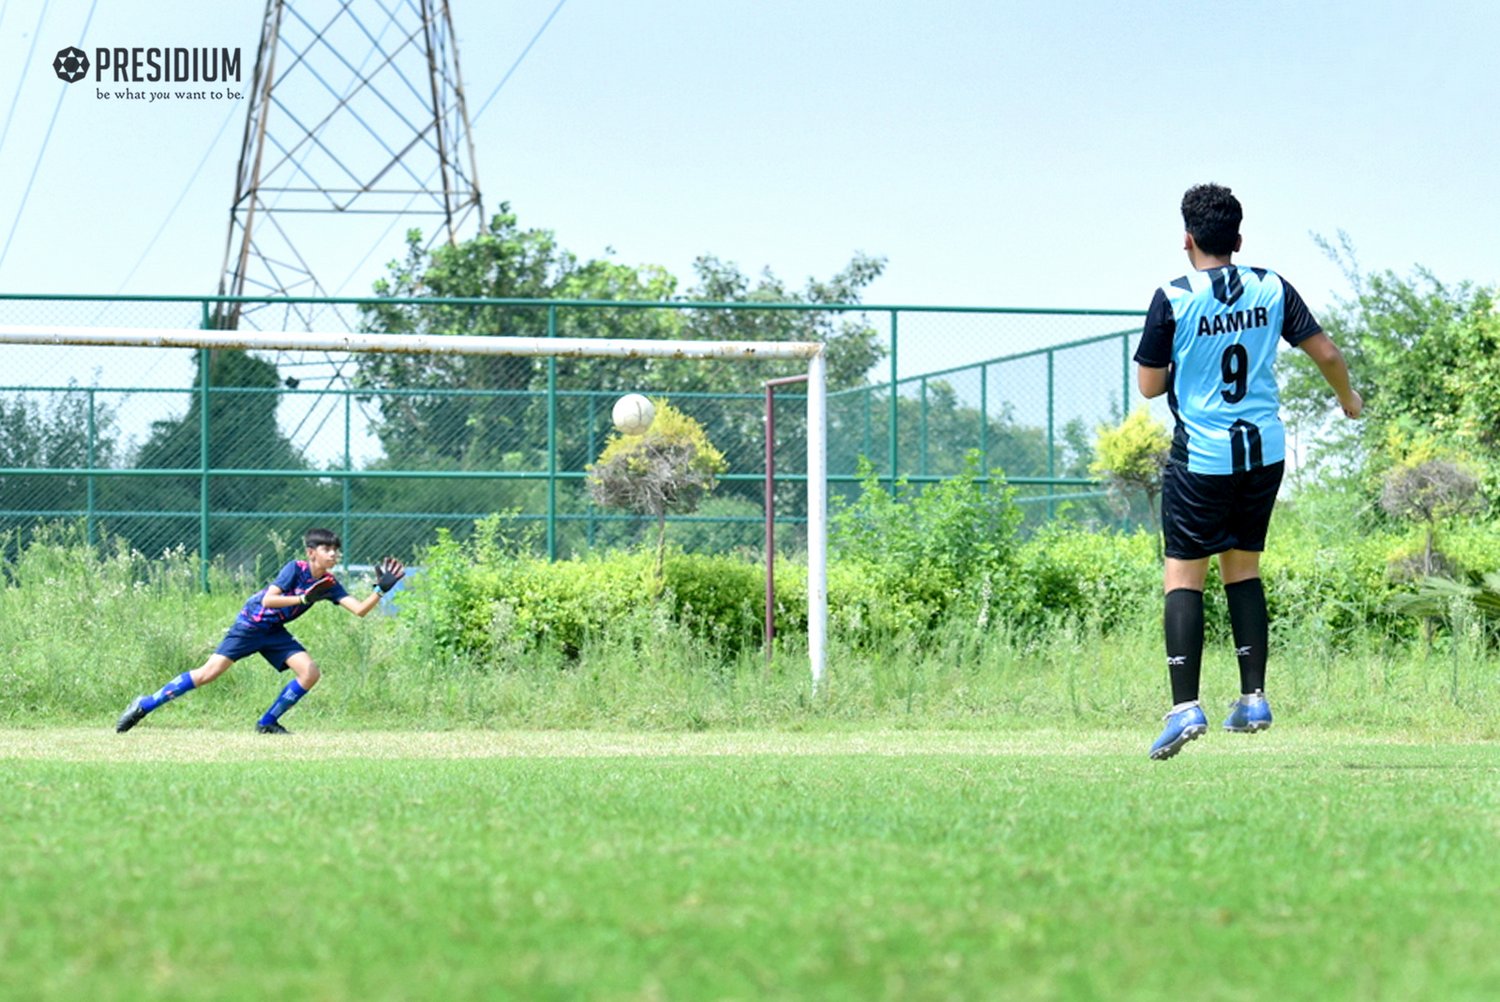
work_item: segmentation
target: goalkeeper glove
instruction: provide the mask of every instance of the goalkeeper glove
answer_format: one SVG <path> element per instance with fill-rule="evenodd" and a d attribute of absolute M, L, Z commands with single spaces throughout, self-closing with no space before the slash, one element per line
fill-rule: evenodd
<path fill-rule="evenodd" d="M 394 557 L 385 557 L 376 567 L 377 578 L 376 589 L 382 594 L 388 594 L 404 575 L 404 565 Z"/>
<path fill-rule="evenodd" d="M 326 575 L 317 581 L 304 593 L 300 597 L 302 605 L 309 606 L 324 598 L 334 585 L 334 578 L 330 575 Z"/>

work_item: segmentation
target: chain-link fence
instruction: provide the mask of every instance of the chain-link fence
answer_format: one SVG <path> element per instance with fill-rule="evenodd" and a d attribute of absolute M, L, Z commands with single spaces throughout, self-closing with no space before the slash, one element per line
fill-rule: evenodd
<path fill-rule="evenodd" d="M 638 541 L 654 528 L 640 517 L 599 510 L 589 500 L 584 478 L 609 438 L 611 403 L 627 390 L 665 398 L 701 423 L 730 465 L 718 489 L 694 514 L 673 516 L 668 535 L 685 550 L 759 550 L 764 527 L 767 400 L 775 399 L 775 513 L 780 544 L 795 549 L 805 515 L 805 392 L 789 384 L 768 398 L 764 383 L 797 374 L 799 363 L 711 360 L 492 357 L 6 345 L 0 380 L 0 531 L 22 538 L 42 522 L 75 521 L 94 537 L 108 533 L 149 554 L 176 547 L 240 565 L 274 558 L 316 523 L 341 533 L 349 561 L 362 564 L 390 551 L 411 558 L 443 528 L 462 535 L 480 518 L 502 512 L 543 552 L 560 557 Z M 572 337 L 823 340 L 830 344 L 829 472 L 834 502 L 857 491 L 861 466 L 883 481 L 931 482 L 957 473 L 975 449 L 983 473 L 1002 468 L 1034 524 L 1063 506 L 1118 520 L 1087 473 L 1096 428 L 1119 418 L 1130 399 L 1133 313 L 748 304 L 389 300 L 246 302 L 242 319 L 304 328 Z M 211 299 L 0 296 L 0 324 L 190 329 L 217 326 L 226 301 Z M 910 369 L 924 359 L 982 359 L 925 372 Z"/>

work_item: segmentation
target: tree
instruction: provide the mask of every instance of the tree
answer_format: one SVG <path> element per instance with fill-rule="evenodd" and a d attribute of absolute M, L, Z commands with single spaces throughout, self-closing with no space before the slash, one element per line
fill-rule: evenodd
<path fill-rule="evenodd" d="M 614 435 L 596 462 L 589 467 L 587 482 L 591 496 L 600 507 L 624 510 L 655 518 L 658 530 L 655 578 L 661 581 L 665 551 L 665 521 L 668 513 L 692 513 L 716 486 L 718 476 L 728 468 L 722 453 L 709 441 L 701 425 L 663 400 L 655 400 L 656 417 L 644 435 Z"/>
<path fill-rule="evenodd" d="M 275 365 L 241 350 L 216 350 L 198 354 L 194 367 L 201 372 L 204 357 L 208 365 L 208 465 L 215 468 L 310 470 L 309 463 L 278 427 L 277 414 L 282 384 Z M 116 478 L 100 490 L 106 507 L 129 511 L 194 513 L 177 519 L 153 518 L 121 531 L 141 551 L 153 554 L 177 545 L 198 548 L 197 519 L 201 486 L 195 471 L 201 463 L 202 394 L 193 392 L 184 417 L 153 422 L 150 435 L 130 460 L 136 469 L 184 469 L 184 477 Z M 212 513 L 273 513 L 333 507 L 325 487 L 315 487 L 311 478 L 215 477 L 209 481 L 208 507 Z M 264 549 L 265 522 L 219 519 L 212 523 L 209 552 L 248 559 Z"/>
<path fill-rule="evenodd" d="M 1369 461 L 1367 489 L 1376 494 L 1384 472 L 1403 462 L 1416 441 L 1429 437 L 1454 453 L 1472 457 L 1485 491 L 1500 489 L 1500 315 L 1496 311 L 1496 290 L 1465 283 L 1451 287 L 1420 267 L 1408 278 L 1389 271 L 1367 276 L 1360 271 L 1348 238 L 1341 235 L 1339 248 L 1321 240 L 1326 251 L 1342 266 L 1355 297 L 1338 303 L 1322 324 L 1347 356 L 1353 381 L 1368 405 L 1364 420 L 1356 424 L 1339 423 L 1328 437 L 1331 445 L 1313 457 L 1330 456 Z M 1334 401 L 1311 359 L 1294 353 L 1281 397 L 1294 425 L 1316 428 L 1333 409 Z"/>
<path fill-rule="evenodd" d="M 1091 474 L 1104 480 L 1111 490 L 1126 497 L 1133 492 L 1140 492 L 1154 522 L 1157 517 L 1156 499 L 1161 493 L 1163 473 L 1170 455 L 1171 436 L 1166 427 L 1152 416 L 1147 408 L 1141 407 L 1133 411 L 1124 421 L 1112 427 L 1099 428 L 1096 443 L 1096 458 L 1089 468 Z"/>
<path fill-rule="evenodd" d="M 0 396 L 0 467 L 61 470 L 109 467 L 114 463 L 117 430 L 112 410 L 91 404 L 88 393 L 71 386 L 68 390 L 52 394 L 45 405 L 27 396 L 18 395 L 8 400 Z M 78 474 L 56 475 L 32 475 L 0 474 L 0 507 L 14 511 L 67 512 L 84 510 L 86 503 L 86 478 Z M 0 530 L 33 523 L 37 516 L 13 515 L 0 517 Z M 91 443 L 89 430 L 92 424 L 93 436 Z"/>
<path fill-rule="evenodd" d="M 1090 449 L 1080 426 L 1064 425 L 1054 461 L 1049 467 L 1047 428 L 1018 421 L 1015 404 L 989 400 L 987 415 L 974 403 L 964 399 L 949 379 L 927 380 L 924 392 L 913 383 L 906 383 L 896 402 L 899 477 L 949 477 L 966 475 L 968 453 L 983 444 L 987 447 L 978 459 L 982 470 L 1002 468 L 1009 477 L 1046 477 L 1050 471 L 1061 477 L 1083 476 Z M 835 395 L 830 399 L 828 440 L 830 470 L 840 473 L 856 470 L 865 461 L 880 468 L 879 479 L 889 481 L 889 388 L 871 387 Z M 778 510 L 791 512 L 801 503 L 800 484 L 786 484 L 786 508 L 778 495 Z M 832 488 L 835 496 L 851 500 L 859 491 L 858 484 L 838 483 Z M 778 438 L 783 424 L 778 416 Z"/>
<path fill-rule="evenodd" d="M 1425 529 L 1425 542 L 1421 572 L 1430 577 L 1435 571 L 1437 525 L 1447 519 L 1466 514 L 1476 514 L 1482 509 L 1477 478 L 1460 464 L 1442 458 L 1432 458 L 1421 462 L 1398 465 L 1386 474 L 1379 505 L 1390 516 L 1422 522 Z"/>
<path fill-rule="evenodd" d="M 859 312 L 832 310 L 739 309 L 731 310 L 689 309 L 684 337 L 718 341 L 755 340 L 815 341 L 827 345 L 827 384 L 831 392 L 863 384 L 868 373 L 887 353 L 876 331 Z M 793 290 L 767 268 L 754 283 L 735 265 L 711 255 L 701 256 L 693 262 L 697 283 L 689 294 L 691 299 L 719 303 L 754 304 L 859 305 L 866 287 L 883 273 L 886 259 L 857 253 L 845 268 L 826 282 L 809 279 L 801 292 Z M 802 371 L 798 362 L 773 363 L 747 376 L 742 365 L 721 371 L 723 385 L 753 393 L 765 379 Z"/>
<path fill-rule="evenodd" d="M 559 247 L 551 230 L 521 230 L 515 215 L 504 203 L 482 233 L 470 240 L 423 251 L 421 232 L 409 231 L 406 259 L 390 263 L 390 275 L 374 283 L 379 300 L 361 304 L 361 327 L 367 331 L 398 334 L 504 334 L 533 337 L 547 336 L 546 315 L 542 310 L 492 304 L 457 305 L 436 300 L 459 298 L 550 298 L 577 267 L 574 257 Z M 479 468 L 498 465 L 498 457 L 520 445 L 534 449 L 537 441 L 524 434 L 526 398 L 466 395 L 465 391 L 524 391 L 534 386 L 536 362 L 519 356 L 364 354 L 357 359 L 357 386 L 383 389 L 398 388 L 403 392 L 376 396 L 380 417 L 374 428 L 391 467 Z M 415 304 L 382 300 L 411 298 L 426 300 Z"/>
<path fill-rule="evenodd" d="M 859 385 L 885 351 L 876 332 L 857 310 L 787 310 L 784 303 L 800 303 L 812 307 L 857 304 L 865 287 L 882 272 L 885 260 L 860 254 L 828 281 L 811 279 L 797 291 L 766 270 L 754 279 L 711 254 L 698 259 L 687 301 L 679 300 L 677 279 L 659 265 L 630 266 L 606 257 L 584 261 L 562 249 L 550 230 L 522 228 L 508 205 L 503 205 L 480 237 L 424 252 L 419 233 L 408 234 L 408 252 L 375 287 L 384 300 L 361 307 L 365 330 L 394 333 L 547 335 L 672 340 L 812 340 L 827 344 L 830 389 Z M 540 470 L 548 466 L 548 375 L 554 372 L 558 390 L 557 457 L 563 469 L 579 469 L 595 456 L 611 397 L 628 390 L 673 396 L 693 392 L 692 414 L 713 432 L 718 447 L 734 462 L 747 464 L 761 453 L 763 429 L 760 406 L 729 395 L 760 394 L 764 380 L 805 369 L 799 362 L 747 364 L 730 360 L 571 358 L 554 359 L 383 355 L 360 358 L 358 384 L 371 390 L 380 414 L 376 429 L 389 468 Z M 494 509 L 522 507 L 534 484 L 511 481 L 474 486 Z M 600 303 L 590 308 L 444 303 L 437 299 L 470 297 L 587 300 Z M 781 426 L 790 440 L 805 435 L 803 414 L 787 413 Z M 373 486 L 398 511 L 414 494 Z M 739 482 L 727 488 L 747 501 L 758 502 L 759 485 Z M 582 511 L 584 498 L 570 490 L 558 499 L 563 510 Z M 696 302 L 747 303 L 744 309 L 705 308 Z M 472 492 L 460 484 L 444 494 L 445 502 Z"/>

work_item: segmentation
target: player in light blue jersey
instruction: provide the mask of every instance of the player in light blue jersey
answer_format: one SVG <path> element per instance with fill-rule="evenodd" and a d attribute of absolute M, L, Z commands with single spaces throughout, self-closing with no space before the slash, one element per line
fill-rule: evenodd
<path fill-rule="evenodd" d="M 306 559 L 289 561 L 268 586 L 249 597 L 220 644 L 201 667 L 172 678 L 154 694 L 135 697 L 115 724 L 117 732 L 129 731 L 149 713 L 189 691 L 213 681 L 243 657 L 258 653 L 278 671 L 290 670 L 294 675 L 256 725 L 258 733 L 289 734 L 279 718 L 300 700 L 322 677 L 318 665 L 285 626 L 323 599 L 337 604 L 361 618 L 368 614 L 404 575 L 404 566 L 394 558 L 385 558 L 377 567 L 375 592 L 361 600 L 350 595 L 331 573 L 341 558 L 341 543 L 336 533 L 315 527 L 305 534 Z"/>
<path fill-rule="evenodd" d="M 1162 518 L 1166 560 L 1164 629 L 1173 703 L 1164 730 L 1149 750 L 1151 759 L 1168 759 L 1208 729 L 1198 697 L 1203 639 L 1203 595 L 1209 559 L 1217 554 L 1228 603 L 1241 678 L 1241 692 L 1223 726 L 1234 733 L 1268 729 L 1272 716 L 1264 695 L 1268 619 L 1258 563 L 1284 468 L 1285 440 L 1273 363 L 1280 341 L 1303 350 L 1315 361 L 1347 417 L 1358 418 L 1364 404 L 1351 386 L 1345 361 L 1291 285 L 1273 271 L 1231 263 L 1240 246 L 1241 205 L 1228 188 L 1208 183 L 1188 189 L 1182 201 L 1184 246 L 1194 271 L 1155 290 L 1136 357 L 1140 390 L 1149 399 L 1166 393 L 1175 421 L 1173 443 L 1163 482 Z"/>

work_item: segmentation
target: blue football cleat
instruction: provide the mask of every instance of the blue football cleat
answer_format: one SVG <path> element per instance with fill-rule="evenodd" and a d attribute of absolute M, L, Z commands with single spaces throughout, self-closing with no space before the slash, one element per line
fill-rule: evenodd
<path fill-rule="evenodd" d="M 1231 705 L 1231 712 L 1222 725 L 1226 731 L 1240 733 L 1252 733 L 1268 729 L 1272 723 L 1272 715 L 1268 702 L 1262 693 L 1242 696 Z"/>
<path fill-rule="evenodd" d="M 1197 739 L 1207 731 L 1207 721 L 1201 707 L 1197 703 L 1175 712 L 1169 712 L 1165 717 L 1166 724 L 1164 730 L 1151 747 L 1150 758 L 1156 760 L 1164 760 L 1173 757 L 1190 741 Z"/>

